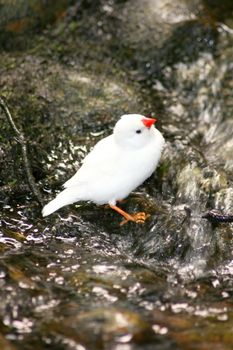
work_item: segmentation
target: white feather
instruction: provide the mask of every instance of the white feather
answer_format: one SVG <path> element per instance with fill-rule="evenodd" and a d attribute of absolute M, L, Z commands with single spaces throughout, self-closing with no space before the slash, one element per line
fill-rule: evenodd
<path fill-rule="evenodd" d="M 44 217 L 49 215 L 56 211 L 62 207 L 73 203 L 83 198 L 81 197 L 83 196 L 79 195 L 78 189 L 74 187 L 75 188 L 69 188 L 64 190 L 58 194 L 56 198 L 51 201 L 46 205 L 44 207 L 42 211 L 42 214 Z"/>

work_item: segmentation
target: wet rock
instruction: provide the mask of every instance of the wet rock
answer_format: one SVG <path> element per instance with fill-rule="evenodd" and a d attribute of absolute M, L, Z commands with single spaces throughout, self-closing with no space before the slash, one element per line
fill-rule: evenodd
<path fill-rule="evenodd" d="M 51 23 L 65 15 L 65 11 L 67 10 L 67 5 L 72 3 L 72 1 L 68 1 L 60 0 L 55 3 L 57 4 L 51 4 L 49 1 L 33 0 L 29 3 L 23 0 L 16 1 L 2 0 L 0 6 L 1 6 L 0 19 L 0 46 L 10 50 L 18 46 L 24 47 L 27 40 L 26 36 L 22 37 L 22 33 L 27 32 L 30 36 L 33 32 L 37 32 L 43 28 L 46 24 Z"/>
<path fill-rule="evenodd" d="M 64 324 L 63 330 L 58 328 L 56 331 L 61 334 L 63 334 L 64 329 L 72 323 L 72 330 L 70 336 L 71 339 L 78 340 L 83 344 L 93 347 L 94 343 L 98 346 L 103 346 L 103 344 L 110 344 L 115 342 L 118 343 L 127 343 L 134 342 L 139 343 L 147 338 L 149 342 L 148 336 L 153 334 L 148 324 L 139 317 L 139 315 L 132 312 L 121 310 L 117 310 L 113 309 L 97 309 L 87 312 L 81 312 L 77 317 L 67 318 Z M 55 326 L 55 324 L 50 326 Z"/>

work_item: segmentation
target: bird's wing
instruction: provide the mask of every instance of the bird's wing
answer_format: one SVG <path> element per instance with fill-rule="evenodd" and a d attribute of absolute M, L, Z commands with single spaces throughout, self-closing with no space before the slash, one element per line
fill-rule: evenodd
<path fill-rule="evenodd" d="M 72 178 L 68 180 L 64 185 L 65 188 L 71 187 L 73 186 L 87 184 L 94 180 L 98 178 L 107 176 L 108 177 L 113 175 L 116 171 L 118 167 L 119 163 L 119 157 L 118 152 L 113 139 L 112 134 L 100 141 L 95 145 L 93 149 L 85 158 L 81 167 Z"/>

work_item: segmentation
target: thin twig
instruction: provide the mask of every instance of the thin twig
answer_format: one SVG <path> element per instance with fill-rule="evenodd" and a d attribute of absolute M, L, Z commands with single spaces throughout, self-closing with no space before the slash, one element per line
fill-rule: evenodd
<path fill-rule="evenodd" d="M 24 165 L 29 186 L 30 187 L 32 192 L 41 206 L 43 206 L 43 200 L 35 182 L 34 177 L 32 173 L 30 162 L 28 157 L 27 144 L 27 140 L 26 140 L 24 135 L 17 127 L 14 121 L 7 105 L 7 104 L 1 96 L 0 98 L 0 107 L 2 108 L 9 123 L 17 137 L 16 139 L 19 143 L 21 146 L 23 158 Z"/>
<path fill-rule="evenodd" d="M 233 214 L 228 214 L 220 212 L 214 209 L 209 211 L 203 215 L 202 214 L 202 218 L 208 219 L 210 221 L 214 223 L 232 223 L 233 221 Z"/>

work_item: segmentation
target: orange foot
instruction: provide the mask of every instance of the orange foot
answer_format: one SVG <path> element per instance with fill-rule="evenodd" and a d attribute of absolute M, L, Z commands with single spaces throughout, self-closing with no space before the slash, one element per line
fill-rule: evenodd
<path fill-rule="evenodd" d="M 116 211 L 120 214 L 126 219 L 120 223 L 120 227 L 121 226 L 125 224 L 129 221 L 134 221 L 132 222 L 143 224 L 148 217 L 150 217 L 150 214 L 147 214 L 143 212 L 139 212 L 135 214 L 129 214 L 118 207 L 113 205 L 110 205 L 111 208 Z"/>
<path fill-rule="evenodd" d="M 139 224 L 144 224 L 146 219 L 150 217 L 150 214 L 146 214 L 145 212 L 140 212 L 133 214 L 129 214 L 130 216 L 130 218 L 126 218 L 120 223 L 120 227 L 121 226 L 125 224 L 129 221 L 132 221 Z"/>

